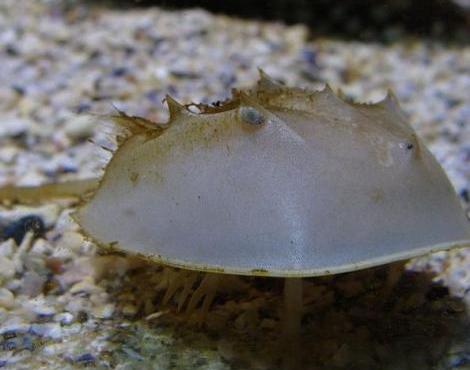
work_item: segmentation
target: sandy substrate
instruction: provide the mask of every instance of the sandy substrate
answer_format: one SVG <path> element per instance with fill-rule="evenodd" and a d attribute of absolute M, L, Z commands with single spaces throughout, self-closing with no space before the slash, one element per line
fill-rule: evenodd
<path fill-rule="evenodd" d="M 170 12 L 155 8 L 126 11 L 75 6 L 66 11 L 53 2 L 2 0 L 0 7 L 0 185 L 33 185 L 98 176 L 111 153 L 99 147 L 114 145 L 108 126 L 97 114 L 110 114 L 115 107 L 160 122 L 168 117 L 162 100 L 167 92 L 184 103 L 224 100 L 232 87 L 249 87 L 257 80 L 258 67 L 290 85 L 320 87 L 325 82 L 360 101 L 379 101 L 392 87 L 414 127 L 444 167 L 469 214 L 470 152 L 470 104 L 468 100 L 470 48 L 420 40 L 399 40 L 389 45 L 323 39 L 308 41 L 306 28 L 218 17 L 201 10 Z M 281 280 L 227 277 L 202 326 L 199 311 L 186 312 L 187 302 L 178 313 L 181 289 L 165 297 L 165 293 L 178 281 L 189 282 L 194 291 L 205 276 L 151 265 L 120 255 L 101 255 L 92 243 L 83 239 L 69 215 L 76 203 L 72 199 L 33 205 L 4 203 L 0 208 L 0 335 L 0 367 L 19 369 L 72 369 L 86 367 L 104 369 L 279 369 Z M 333 277 L 305 280 L 305 305 L 301 354 L 305 359 L 305 369 L 467 369 L 470 365 L 470 344 L 468 316 L 470 309 L 470 250 L 437 253 L 411 262 L 405 267 L 400 264 Z M 35 215 L 36 235 L 22 233 L 20 220 Z"/>

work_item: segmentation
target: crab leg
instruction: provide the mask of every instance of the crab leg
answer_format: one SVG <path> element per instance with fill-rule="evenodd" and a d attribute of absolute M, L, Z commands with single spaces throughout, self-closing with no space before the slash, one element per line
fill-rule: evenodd
<path fill-rule="evenodd" d="M 300 358 L 298 349 L 300 345 L 301 322 L 302 316 L 302 307 L 303 303 L 302 298 L 302 278 L 284 278 L 284 301 L 283 324 L 283 339 L 285 351 L 283 357 L 283 370 L 289 370 L 300 369 Z"/>
<path fill-rule="evenodd" d="M 189 315 L 193 312 L 198 304 L 203 300 L 201 312 L 203 318 L 207 313 L 216 293 L 219 280 L 219 276 L 216 274 L 212 274 L 208 273 L 203 279 L 200 285 L 195 291 L 192 296 L 188 304 L 186 311 Z"/>

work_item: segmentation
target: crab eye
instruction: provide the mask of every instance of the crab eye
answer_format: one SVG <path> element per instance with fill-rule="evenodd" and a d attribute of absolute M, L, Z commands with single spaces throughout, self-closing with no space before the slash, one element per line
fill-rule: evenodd
<path fill-rule="evenodd" d="M 265 118 L 262 113 L 259 112 L 259 111 L 252 107 L 242 106 L 241 108 L 240 106 L 239 114 L 242 121 L 251 125 L 260 125 L 264 123 L 265 122 Z"/>
<path fill-rule="evenodd" d="M 399 147 L 403 149 L 411 150 L 415 147 L 414 146 L 411 142 L 403 142 L 405 143 L 401 143 L 400 142 Z"/>

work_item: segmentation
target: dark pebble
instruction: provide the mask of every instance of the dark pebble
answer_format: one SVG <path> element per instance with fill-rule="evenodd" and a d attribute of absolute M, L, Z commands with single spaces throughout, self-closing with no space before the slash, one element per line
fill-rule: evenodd
<path fill-rule="evenodd" d="M 301 51 L 301 56 L 303 60 L 309 64 L 316 66 L 317 66 L 317 54 L 315 50 L 309 49 L 306 48 Z"/>
<path fill-rule="evenodd" d="M 71 164 L 64 164 L 60 166 L 59 169 L 58 169 L 61 174 L 70 173 L 76 173 L 78 169 L 75 165 Z"/>
<path fill-rule="evenodd" d="M 157 90 L 155 89 L 151 89 L 153 90 L 150 90 L 145 93 L 145 97 L 150 101 L 156 103 L 160 102 L 162 97 L 161 93 Z"/>
<path fill-rule="evenodd" d="M 197 79 L 201 77 L 200 74 L 194 72 L 181 70 L 172 70 L 174 71 L 170 71 L 171 75 L 177 78 L 186 79 Z"/>
<path fill-rule="evenodd" d="M 113 77 L 122 77 L 127 74 L 128 70 L 126 67 L 118 67 L 113 69 L 111 74 L 112 74 Z"/>
<path fill-rule="evenodd" d="M 83 364 L 91 364 L 95 362 L 95 358 L 92 354 L 88 353 L 86 353 L 81 355 L 80 355 L 75 358 L 75 362 L 77 362 Z"/>
<path fill-rule="evenodd" d="M 470 193 L 468 189 L 462 189 L 460 192 L 460 196 L 466 203 L 470 203 Z"/>
<path fill-rule="evenodd" d="M 437 286 L 438 285 L 431 287 L 431 288 L 426 294 L 426 298 L 429 300 L 433 301 L 444 298 L 445 297 L 449 295 L 449 290 L 447 287 L 443 286 Z"/>
<path fill-rule="evenodd" d="M 24 237 L 28 231 L 33 231 L 35 237 L 39 237 L 44 235 L 46 229 L 44 222 L 40 216 L 33 215 L 23 217 L 4 226 L 3 229 L 0 229 L 0 239 L 6 240 L 12 238 L 13 238 L 18 245 L 21 243 Z"/>
<path fill-rule="evenodd" d="M 77 321 L 81 323 L 87 322 L 88 320 L 88 314 L 84 311 L 80 311 L 77 316 Z"/>
<path fill-rule="evenodd" d="M 6 340 L 2 342 L 2 349 L 5 351 L 9 351 L 17 349 L 19 346 L 19 338 L 11 338 L 13 339 Z"/>
<path fill-rule="evenodd" d="M 5 48 L 5 53 L 6 51 L 7 55 L 14 57 L 18 56 L 19 54 L 18 50 L 12 45 L 7 45 Z"/>
<path fill-rule="evenodd" d="M 30 336 L 24 336 L 22 339 L 22 348 L 27 350 L 32 351 L 34 350 L 34 345 L 32 340 Z"/>
<path fill-rule="evenodd" d="M 125 46 L 124 49 L 125 54 L 129 57 L 135 54 L 136 50 L 134 47 L 130 46 Z"/>
<path fill-rule="evenodd" d="M 461 370 L 467 369 L 470 364 L 470 354 L 465 353 L 461 353 L 453 356 L 449 362 L 450 367 L 453 369 L 463 369 Z"/>
<path fill-rule="evenodd" d="M 15 337 L 17 336 L 7 339 L 6 339 L 1 343 L 1 347 L 4 351 L 21 350 L 28 350 L 33 351 L 34 347 L 33 343 L 30 337 L 26 335 L 27 336 L 19 337 Z"/>
<path fill-rule="evenodd" d="M 207 359 L 203 358 L 198 358 L 200 359 L 197 359 L 195 364 L 194 365 L 195 367 L 199 367 L 206 366 L 208 363 Z"/>
<path fill-rule="evenodd" d="M 97 59 L 101 57 L 102 53 L 98 50 L 93 50 L 95 51 L 92 51 L 89 57 L 90 60 Z"/>
<path fill-rule="evenodd" d="M 84 103 L 82 102 L 77 106 L 76 111 L 78 114 L 83 113 L 90 111 L 91 107 L 92 106 L 88 103 Z"/>
<path fill-rule="evenodd" d="M 15 84 L 10 87 L 19 95 L 24 96 L 26 93 L 26 89 L 22 86 Z"/>
<path fill-rule="evenodd" d="M 8 331 L 4 333 L 3 334 L 3 338 L 6 340 L 13 338 L 15 338 L 17 335 L 15 331 L 13 330 L 9 331 Z"/>

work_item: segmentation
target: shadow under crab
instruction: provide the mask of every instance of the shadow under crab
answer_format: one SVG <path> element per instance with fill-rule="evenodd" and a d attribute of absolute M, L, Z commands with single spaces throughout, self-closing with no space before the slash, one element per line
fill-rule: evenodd
<path fill-rule="evenodd" d="M 304 279 L 303 314 L 301 336 L 302 343 L 296 354 L 303 359 L 301 369 L 359 369 L 363 370 L 382 369 L 452 369 L 458 357 L 462 362 L 470 349 L 467 334 L 470 327 L 464 304 L 459 298 L 451 297 L 446 287 L 432 281 L 432 276 L 407 269 L 400 263 L 344 274 Z M 280 369 L 284 348 L 279 348 L 279 335 L 282 324 L 282 279 L 238 276 L 242 284 L 238 289 L 220 289 L 206 316 L 203 329 L 198 324 L 201 312 L 179 312 L 181 288 L 163 306 L 162 299 L 166 294 L 166 287 L 153 288 L 166 279 L 162 275 L 172 274 L 172 279 L 180 273 L 187 276 L 187 271 L 168 268 L 157 268 L 149 266 L 135 270 L 121 287 L 123 292 L 133 292 L 138 299 L 141 319 L 134 321 L 125 331 L 116 329 L 112 341 L 132 348 L 142 356 L 138 365 L 159 363 L 164 368 L 174 367 L 204 369 L 210 364 L 223 369 Z M 117 363 L 134 361 L 119 347 L 113 354 L 113 360 Z M 198 284 L 205 276 L 192 271 L 197 276 L 191 291 L 198 290 Z M 162 337 L 173 338 L 170 345 L 161 348 Z M 157 310 L 162 315 L 147 315 Z M 148 301 L 154 302 L 149 308 Z"/>

